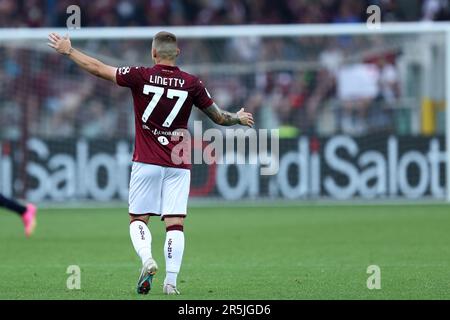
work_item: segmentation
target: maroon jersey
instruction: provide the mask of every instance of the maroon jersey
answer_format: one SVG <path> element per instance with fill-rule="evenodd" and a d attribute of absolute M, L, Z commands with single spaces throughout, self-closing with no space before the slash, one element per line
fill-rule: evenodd
<path fill-rule="evenodd" d="M 133 161 L 165 166 L 190 169 L 190 164 L 186 163 L 177 164 L 172 161 L 171 151 L 177 144 L 182 142 L 182 137 L 172 138 L 177 134 L 176 130 L 187 129 L 187 124 L 193 105 L 201 109 L 209 107 L 213 102 L 206 89 L 198 78 L 180 70 L 177 66 L 157 65 L 150 67 L 126 67 L 118 68 L 116 74 L 117 85 L 131 88 L 134 103 L 135 123 L 135 143 Z"/>

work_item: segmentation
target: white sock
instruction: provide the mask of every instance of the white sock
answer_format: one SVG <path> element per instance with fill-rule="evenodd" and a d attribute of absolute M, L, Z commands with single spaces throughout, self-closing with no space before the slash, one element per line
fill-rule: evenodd
<path fill-rule="evenodd" d="M 139 220 L 135 220 L 130 223 L 130 236 L 135 250 L 138 255 L 141 259 L 143 264 L 150 258 L 152 257 L 151 248 L 152 237 L 150 231 L 145 223 Z"/>
<path fill-rule="evenodd" d="M 180 270 L 184 250 L 185 242 L 184 234 L 182 226 L 175 226 L 175 228 L 170 228 L 166 233 L 166 239 L 164 247 L 164 251 L 166 264 L 166 277 L 164 283 L 170 284 L 176 287 L 177 276 Z"/>

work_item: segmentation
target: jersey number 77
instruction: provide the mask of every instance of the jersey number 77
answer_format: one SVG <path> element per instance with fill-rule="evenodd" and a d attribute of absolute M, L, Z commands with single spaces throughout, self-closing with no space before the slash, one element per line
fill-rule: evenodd
<path fill-rule="evenodd" d="M 180 110 L 186 100 L 188 96 L 188 92 L 180 90 L 172 89 L 167 89 L 167 98 L 172 99 L 176 97 L 178 98 L 172 110 L 167 117 L 161 126 L 170 127 Z M 165 88 L 149 85 L 144 85 L 143 92 L 144 94 L 149 95 L 150 92 L 154 94 L 151 100 L 147 106 L 143 114 L 142 120 L 145 124 L 156 107 L 163 94 L 164 94 Z"/>

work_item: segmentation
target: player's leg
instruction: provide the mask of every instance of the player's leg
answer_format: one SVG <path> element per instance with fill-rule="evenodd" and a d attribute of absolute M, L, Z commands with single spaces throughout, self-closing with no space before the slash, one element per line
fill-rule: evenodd
<path fill-rule="evenodd" d="M 152 252 L 151 248 L 152 240 L 152 236 L 150 231 L 148 227 L 149 215 L 136 215 L 130 213 L 130 227 L 129 225 L 130 233 L 130 237 L 134 248 L 137 254 L 141 258 L 143 266 L 147 260 L 152 257 Z"/>
<path fill-rule="evenodd" d="M 129 201 L 130 229 L 130 236 L 134 248 L 142 263 L 142 267 L 137 286 L 137 292 L 141 294 L 147 294 L 151 288 L 153 277 L 157 270 L 157 265 L 152 256 L 152 248 L 151 250 L 152 237 L 151 233 L 147 225 L 149 220 L 149 215 L 160 215 L 162 175 L 162 167 L 139 163 L 133 163 L 130 182 Z"/>
<path fill-rule="evenodd" d="M 0 194 L 0 206 L 10 210 L 16 213 L 21 216 L 24 225 L 25 231 L 26 236 L 30 236 L 34 232 L 36 225 L 36 219 L 37 209 L 34 204 L 28 203 L 25 207 L 16 201 L 12 199 L 7 198 Z"/>
<path fill-rule="evenodd" d="M 163 292 L 166 294 L 180 294 L 177 288 L 177 278 L 181 267 L 185 244 L 184 229 L 184 217 L 172 217 L 166 216 L 164 220 L 166 225 L 166 238 L 164 247 L 164 251 L 166 264 L 166 276 L 164 281 Z"/>
<path fill-rule="evenodd" d="M 187 205 L 189 193 L 190 181 L 190 170 L 171 168 L 166 168 L 166 173 L 163 181 L 162 206 L 163 217 L 166 227 L 166 238 L 164 247 L 164 251 L 166 264 L 166 276 L 164 282 L 163 292 L 166 294 L 179 294 L 177 287 L 177 278 L 181 267 L 185 245 L 184 226 L 184 219 L 187 213 Z"/>
<path fill-rule="evenodd" d="M 140 215 L 130 214 L 130 237 L 132 241 L 134 249 L 140 258 L 142 263 L 142 266 L 137 285 L 137 292 L 140 294 L 147 294 L 151 290 L 153 278 L 158 269 L 157 262 L 153 259 L 151 246 L 152 242 L 152 238 L 151 233 L 147 225 L 149 220 L 149 215 Z"/>

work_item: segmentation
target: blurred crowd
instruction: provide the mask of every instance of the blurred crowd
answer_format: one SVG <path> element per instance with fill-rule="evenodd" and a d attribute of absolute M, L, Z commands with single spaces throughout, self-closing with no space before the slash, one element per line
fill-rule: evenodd
<path fill-rule="evenodd" d="M 294 136 L 301 133 L 323 135 L 341 132 L 355 135 L 394 130 L 395 125 L 392 114 L 399 103 L 401 86 L 397 65 L 400 43 L 409 39 L 389 36 L 365 37 L 342 37 L 261 38 L 254 37 L 205 40 L 181 40 L 179 44 L 182 51 L 179 64 L 202 79 L 220 107 L 233 111 L 242 106 L 255 113 L 258 126 L 264 128 L 281 128 L 284 136 Z M 277 1 L 255 0 L 135 0 L 98 0 L 94 1 L 38 0 L 20 1 L 0 0 L 0 27 L 34 27 L 65 26 L 66 6 L 79 3 L 82 11 L 82 26 L 195 25 L 218 24 L 360 22 L 366 19 L 365 8 L 371 4 L 381 5 L 383 21 L 439 20 L 448 18 L 449 2 L 441 0 L 384 0 L 372 1 L 350 0 L 346 1 L 328 0 L 281 0 Z M 2 44 L 0 50 L 0 136 L 15 139 L 26 129 L 33 135 L 53 137 L 119 138 L 132 136 L 133 131 L 132 102 L 127 90 L 87 75 L 67 59 L 39 46 L 31 44 L 19 46 Z M 114 65 L 150 65 L 149 41 L 122 40 L 75 42 L 75 46 Z M 204 117 L 201 113 L 195 113 L 191 119 Z"/>
<path fill-rule="evenodd" d="M 82 12 L 82 26 L 143 26 L 166 25 L 197 25 L 262 24 L 317 23 L 350 22 L 366 21 L 366 8 L 372 4 L 380 5 L 383 21 L 390 21 L 447 20 L 450 12 L 448 0 L 276 0 L 161 0 L 48 0 L 0 0 L 0 27 L 45 27 L 66 26 L 66 8 L 70 5 L 79 5 Z"/>
<path fill-rule="evenodd" d="M 269 39 L 181 40 L 181 67 L 198 75 L 203 81 L 219 106 L 230 111 L 236 111 L 242 105 L 255 114 L 258 126 L 262 128 L 284 128 L 295 135 L 300 133 L 317 134 L 330 134 L 341 131 L 351 134 L 362 134 L 375 131 L 392 129 L 392 119 L 389 115 L 390 109 L 396 106 L 399 95 L 399 76 L 395 66 L 397 51 L 388 44 L 399 40 L 387 38 L 357 37 L 345 40 L 342 45 L 336 38 L 291 38 Z M 4 84 L 0 88 L 0 127 L 3 135 L 13 138 L 19 137 L 25 119 L 29 125 L 27 129 L 32 134 L 63 137 L 130 137 L 133 131 L 132 101 L 126 89 L 88 75 L 68 59 L 49 50 L 35 50 L 28 48 L 0 48 L 0 60 L 4 67 L 0 69 L 0 81 Z M 121 57 L 108 63 L 119 65 L 151 65 L 148 41 L 110 41 L 105 42 L 93 41 L 74 42 L 75 46 L 98 57 Z M 381 50 L 367 53 L 364 48 L 377 47 Z M 204 117 L 200 112 L 195 112 L 191 120 Z"/>

